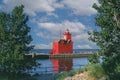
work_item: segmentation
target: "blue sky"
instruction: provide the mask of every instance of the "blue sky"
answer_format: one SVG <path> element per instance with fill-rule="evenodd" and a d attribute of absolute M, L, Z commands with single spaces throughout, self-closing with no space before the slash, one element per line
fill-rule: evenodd
<path fill-rule="evenodd" d="M 16 6 L 23 4 L 25 8 L 24 7 L 24 11 L 28 16 L 29 14 L 29 20 L 28 24 L 30 28 L 31 26 L 31 30 L 30 34 L 32 35 L 33 41 L 32 40 L 31 44 L 35 45 L 35 48 L 40 49 L 51 49 L 52 47 L 52 43 L 55 39 L 56 40 L 60 39 L 60 32 L 61 34 L 61 38 L 64 36 L 62 35 L 66 29 L 69 29 L 72 35 L 72 37 L 74 44 L 74 48 L 81 49 L 94 49 L 98 48 L 95 44 L 95 43 L 89 41 L 88 39 L 89 35 L 86 33 L 89 31 L 91 31 L 98 28 L 95 25 L 95 19 L 94 19 L 97 13 L 97 11 L 96 10 L 92 8 L 92 6 L 94 3 L 98 4 L 97 0 L 1 0 L 0 3 L 0 11 L 9 12 Z"/>

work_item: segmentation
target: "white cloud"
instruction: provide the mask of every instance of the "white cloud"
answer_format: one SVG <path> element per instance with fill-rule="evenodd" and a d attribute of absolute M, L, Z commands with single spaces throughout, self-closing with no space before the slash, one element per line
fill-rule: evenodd
<path fill-rule="evenodd" d="M 48 22 L 50 19 L 48 17 L 44 16 L 40 18 L 38 18 L 38 17 L 30 19 L 30 22 L 34 24 L 38 24 L 40 22 Z"/>
<path fill-rule="evenodd" d="M 80 33 L 79 35 L 74 36 L 74 39 L 72 40 L 79 42 L 84 42 L 88 43 L 89 42 L 88 37 L 90 36 L 86 33 L 88 32 L 82 32 L 84 33 Z"/>
<path fill-rule="evenodd" d="M 93 3 L 97 3 L 98 4 L 97 0 L 74 0 L 76 1 L 72 0 L 60 0 L 62 1 L 54 0 L 34 0 L 36 1 L 32 0 L 3 0 L 3 3 L 5 4 L 0 5 L 0 7 L 2 7 L 0 10 L 3 10 L 10 11 L 16 6 L 23 4 L 25 7 L 25 12 L 30 15 L 37 15 L 38 12 L 48 12 L 46 13 L 50 12 L 50 13 L 55 11 L 55 10 L 59 8 L 64 9 L 62 8 L 67 8 L 73 11 L 74 14 L 81 15 L 88 15 L 95 14 L 97 11 L 96 10 L 92 8 Z"/>
<path fill-rule="evenodd" d="M 81 32 L 85 30 L 86 29 L 84 25 L 82 23 L 78 22 L 62 21 L 64 22 L 58 23 L 52 23 L 48 22 L 44 23 L 39 23 L 37 24 L 41 27 L 39 28 L 44 28 L 53 32 L 62 30 L 63 31 L 68 28 L 69 28 L 72 33 Z"/>
<path fill-rule="evenodd" d="M 91 49 L 93 48 L 89 45 L 77 45 L 77 48 L 80 49 Z"/>
<path fill-rule="evenodd" d="M 58 15 L 54 13 L 50 12 L 48 12 L 47 15 L 49 16 L 53 16 L 57 18 L 58 18 Z"/>
<path fill-rule="evenodd" d="M 88 31 L 86 26 L 79 22 L 72 22 L 68 21 L 64 21 L 60 23 L 52 23 L 48 22 L 44 23 L 38 23 L 39 28 L 38 30 L 39 31 L 39 29 L 45 29 L 44 30 L 46 31 L 39 32 L 37 33 L 38 36 L 48 39 L 54 39 L 52 40 L 56 39 L 60 39 L 60 36 L 62 39 L 64 31 L 68 28 L 72 34 L 73 40 L 73 41 L 78 42 L 89 42 L 88 39 L 89 35 L 88 37 L 87 31 Z"/>
<path fill-rule="evenodd" d="M 49 44 L 33 44 L 35 45 L 34 49 L 51 49 L 52 48 L 52 44 L 51 43 Z"/>
<path fill-rule="evenodd" d="M 62 3 L 69 8 L 72 9 L 74 14 L 81 15 L 89 15 L 87 16 L 94 14 L 98 12 L 93 8 L 92 9 L 92 5 L 95 3 L 98 4 L 97 0 L 63 0 Z"/>
<path fill-rule="evenodd" d="M 4 1 L 4 5 L 0 5 L 2 6 L 2 10 L 10 11 L 16 6 L 23 4 L 25 7 L 25 12 L 31 15 L 36 15 L 37 12 L 52 12 L 57 8 L 63 7 L 63 5 L 55 2 L 57 1 L 55 0 L 34 0 L 36 1 L 32 0 L 4 0 L 3 3 Z"/>

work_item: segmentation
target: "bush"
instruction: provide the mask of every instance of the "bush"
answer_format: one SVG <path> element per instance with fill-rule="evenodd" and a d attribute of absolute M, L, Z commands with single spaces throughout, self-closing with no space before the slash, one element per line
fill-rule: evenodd
<path fill-rule="evenodd" d="M 68 74 L 68 76 L 73 76 L 77 74 L 81 74 L 79 73 L 83 72 L 83 69 L 78 69 L 74 70 L 71 70 Z"/>
<path fill-rule="evenodd" d="M 55 79 L 56 80 L 64 80 L 64 78 L 71 76 L 69 77 L 74 76 L 77 74 L 79 74 L 83 72 L 87 72 L 89 74 L 85 74 L 88 76 L 86 76 L 87 78 L 85 79 L 92 80 L 107 80 L 108 78 L 108 77 L 105 72 L 101 64 L 99 63 L 97 64 L 92 64 L 86 65 L 83 69 L 71 70 L 68 74 L 67 72 L 63 72 L 57 75 Z"/>
<path fill-rule="evenodd" d="M 99 63 L 100 62 L 99 59 L 99 55 L 95 53 L 91 54 L 88 58 L 89 62 L 92 64 Z"/>
<path fill-rule="evenodd" d="M 55 79 L 56 80 L 62 80 L 67 77 L 76 75 L 77 74 L 81 74 L 79 73 L 83 72 L 84 69 L 75 69 L 77 70 L 72 70 L 69 72 L 62 72 L 57 75 Z"/>
<path fill-rule="evenodd" d="M 21 74 L 21 73 L 17 74 L 17 75 L 13 75 L 14 73 L 0 73 L 0 80 L 36 80 L 37 79 L 29 75 L 24 73 L 24 74 L 23 73 Z M 12 75 L 12 76 L 11 76 Z"/>
<path fill-rule="evenodd" d="M 55 80 L 62 80 L 68 76 L 68 73 L 66 72 L 62 72 L 60 73 L 56 76 Z"/>
<path fill-rule="evenodd" d="M 107 78 L 107 76 L 102 66 L 100 65 L 102 64 L 90 64 L 92 65 L 88 65 L 84 68 L 85 70 L 86 71 L 90 74 L 88 76 L 92 78 L 99 79 L 103 78 L 103 77 Z"/>

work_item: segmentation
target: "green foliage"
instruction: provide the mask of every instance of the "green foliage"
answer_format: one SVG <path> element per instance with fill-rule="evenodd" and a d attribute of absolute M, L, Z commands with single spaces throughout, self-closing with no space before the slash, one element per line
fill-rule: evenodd
<path fill-rule="evenodd" d="M 55 80 L 62 80 L 68 76 L 68 73 L 66 72 L 62 72 L 60 73 L 56 76 Z"/>
<path fill-rule="evenodd" d="M 95 64 L 100 62 L 99 59 L 99 55 L 95 53 L 93 54 L 91 54 L 88 58 L 88 59 L 91 64 Z"/>
<path fill-rule="evenodd" d="M 36 80 L 36 78 L 26 74 L 17 74 L 17 75 L 14 75 L 14 77 L 12 76 L 11 77 L 9 76 L 10 74 L 6 74 L 6 73 L 0 73 L 0 80 Z M 12 74 L 12 73 L 11 73 Z"/>
<path fill-rule="evenodd" d="M 103 63 L 102 65 L 105 71 L 108 75 L 110 78 L 110 80 L 119 80 L 120 78 L 120 67 L 119 69 L 120 61 L 120 5 L 119 7 L 120 3 L 120 0 L 98 0 L 99 4 L 100 5 L 95 4 L 92 6 L 96 9 L 98 13 L 96 17 L 96 24 L 99 28 L 98 30 L 92 31 L 94 32 L 89 34 L 91 35 L 90 40 L 91 40 L 97 44 L 100 48 L 100 53 L 102 54 L 103 58 Z"/>
<path fill-rule="evenodd" d="M 90 64 L 85 66 L 84 68 L 80 69 L 72 70 L 69 72 L 62 72 L 56 76 L 55 80 L 63 80 L 67 77 L 71 77 L 76 75 L 77 74 L 83 73 L 86 72 L 89 74 L 83 74 L 85 75 L 89 75 L 87 77 L 89 78 L 87 79 L 94 80 L 92 79 L 97 80 L 104 80 L 108 79 L 108 77 L 103 68 L 101 64 L 100 63 L 96 64 L 98 63 L 94 64 Z"/>
<path fill-rule="evenodd" d="M 78 74 L 79 74 L 85 70 L 83 69 L 75 69 L 77 70 L 72 70 L 69 72 L 62 72 L 57 75 L 55 79 L 56 80 L 65 80 L 63 79 L 70 76 L 70 77 L 75 75 Z"/>
<path fill-rule="evenodd" d="M 73 76 L 77 74 L 81 74 L 79 73 L 83 72 L 83 69 L 78 69 L 74 70 L 71 70 L 68 74 L 68 76 Z"/>
<path fill-rule="evenodd" d="M 100 65 L 102 64 L 90 64 L 92 65 L 87 65 L 84 70 L 88 72 L 89 73 L 89 77 L 91 77 L 97 79 L 101 79 L 102 77 L 106 77 L 107 79 L 107 76 L 102 66 Z"/>
<path fill-rule="evenodd" d="M 29 46 L 29 45 L 32 40 L 31 36 L 29 35 L 30 29 L 27 25 L 28 17 L 27 15 L 23 13 L 23 9 L 24 7 L 22 4 L 21 6 L 15 7 L 11 13 L 0 12 L 0 72 L 13 73 L 14 73 L 13 75 L 17 73 L 21 73 L 28 69 L 32 69 L 33 66 L 36 66 L 35 60 L 33 59 L 28 58 L 24 56 L 26 52 L 27 54 L 33 47 L 34 46 Z"/>

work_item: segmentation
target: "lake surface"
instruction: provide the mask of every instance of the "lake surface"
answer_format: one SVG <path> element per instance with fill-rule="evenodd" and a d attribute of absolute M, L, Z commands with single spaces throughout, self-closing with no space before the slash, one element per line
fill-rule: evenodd
<path fill-rule="evenodd" d="M 38 60 L 36 61 L 42 65 L 38 66 L 35 70 L 35 73 L 42 74 L 46 74 L 57 73 L 63 71 L 67 71 L 68 73 L 71 69 L 72 70 L 78 69 L 84 67 L 87 63 L 88 65 L 88 61 L 87 57 L 82 57 L 84 58 L 73 58 L 67 59 L 69 58 L 65 59 L 50 59 Z"/>
<path fill-rule="evenodd" d="M 63 71 L 65 71 L 69 72 L 71 70 L 77 69 L 83 67 L 87 64 L 88 64 L 88 58 L 86 57 L 83 57 L 79 58 L 73 58 L 67 59 L 69 58 L 65 59 L 51 59 L 37 60 L 37 62 L 41 64 L 41 65 L 36 68 L 35 68 L 34 72 L 39 74 L 43 74 L 56 73 Z M 96 52 L 99 50 L 97 49 L 74 49 L 74 55 L 76 53 L 91 52 Z M 52 49 L 35 49 L 30 52 L 40 53 L 38 54 L 43 53 L 44 53 L 48 54 L 51 50 Z"/>

